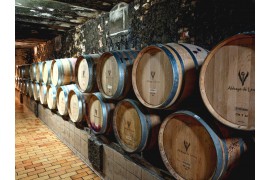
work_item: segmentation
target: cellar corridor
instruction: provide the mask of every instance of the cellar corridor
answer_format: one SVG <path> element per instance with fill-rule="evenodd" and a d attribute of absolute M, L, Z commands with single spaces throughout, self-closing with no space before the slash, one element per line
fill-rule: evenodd
<path fill-rule="evenodd" d="M 89 179 L 96 180 L 100 179 L 88 166 L 84 164 L 82 160 L 78 157 L 63 143 L 59 140 L 56 136 L 42 121 L 35 117 L 34 113 L 29 110 L 28 108 L 21 104 L 16 97 L 15 104 L 15 110 L 16 128 L 15 132 L 16 150 L 15 156 L 16 172 L 16 179 L 51 179 L 49 180 L 58 179 Z"/>

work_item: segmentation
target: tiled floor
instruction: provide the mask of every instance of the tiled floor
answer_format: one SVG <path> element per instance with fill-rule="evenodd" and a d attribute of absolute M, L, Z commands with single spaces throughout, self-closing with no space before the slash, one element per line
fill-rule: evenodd
<path fill-rule="evenodd" d="M 97 175 L 76 156 L 74 154 L 66 145 L 61 142 L 49 128 L 38 119 L 35 116 L 31 111 L 24 106 L 20 104 L 17 98 L 15 102 L 16 131 L 16 147 L 15 147 L 16 179 L 28 179 L 26 180 L 35 179 L 93 179 L 95 180 L 100 179 Z"/>

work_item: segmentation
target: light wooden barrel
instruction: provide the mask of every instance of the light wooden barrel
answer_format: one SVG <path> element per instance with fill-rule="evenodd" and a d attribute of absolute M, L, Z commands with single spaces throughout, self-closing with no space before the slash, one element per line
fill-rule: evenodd
<path fill-rule="evenodd" d="M 29 91 L 28 89 L 30 98 L 31 98 L 35 95 L 33 94 L 34 92 L 34 83 L 31 81 L 29 81 Z"/>
<path fill-rule="evenodd" d="M 236 164 L 238 163 L 241 156 L 247 149 L 246 143 L 239 137 L 232 134 L 225 129 L 219 128 L 217 125 L 215 129 L 210 127 L 202 118 L 190 111 L 178 111 L 168 116 L 162 123 L 159 133 L 159 147 L 162 159 L 165 165 L 172 175 L 177 179 L 221 179 L 228 174 L 230 169 Z"/>
<path fill-rule="evenodd" d="M 161 120 L 158 115 L 147 112 L 147 110 L 136 101 L 129 99 L 124 99 L 117 104 L 114 112 L 113 121 L 113 129 L 117 140 L 122 148 L 127 152 L 132 153 L 136 152 L 140 152 L 147 149 L 151 149 L 153 147 L 157 144 L 158 136 L 158 131 L 160 126 Z"/>
<path fill-rule="evenodd" d="M 98 54 L 92 54 L 88 55 L 78 56 L 75 66 L 75 78 L 78 89 L 82 92 L 87 93 L 93 92 L 96 88 L 97 90 L 96 77 L 96 68 L 100 55 Z"/>
<path fill-rule="evenodd" d="M 34 82 L 34 86 L 33 93 L 35 102 L 36 101 L 40 101 L 40 96 L 39 92 L 40 90 L 40 86 L 38 82 Z"/>
<path fill-rule="evenodd" d="M 19 65 L 16 65 L 15 68 L 15 77 L 19 78 L 20 73 L 19 70 Z"/>
<path fill-rule="evenodd" d="M 42 82 L 43 81 L 42 76 L 42 68 L 43 62 L 38 62 L 36 66 L 36 81 L 38 82 Z"/>
<path fill-rule="evenodd" d="M 77 60 L 76 58 L 68 58 L 64 59 L 57 59 L 52 61 L 51 66 L 51 79 L 52 83 L 54 86 L 58 86 L 70 84 L 70 83 L 75 82 L 75 64 Z"/>
<path fill-rule="evenodd" d="M 49 84 L 47 87 L 47 102 L 49 109 L 52 109 L 53 110 L 57 108 L 56 95 L 57 91 L 56 87 L 52 84 Z"/>
<path fill-rule="evenodd" d="M 238 34 L 225 40 L 212 49 L 207 57 L 205 62 L 202 67 L 200 75 L 200 80 L 199 82 L 201 95 L 205 105 L 214 117 L 225 125 L 242 130 L 255 130 L 255 35 Z"/>
<path fill-rule="evenodd" d="M 124 98 L 127 94 L 131 88 L 131 76 L 132 66 L 134 61 L 137 56 L 138 52 L 136 51 L 131 50 L 127 50 L 125 51 L 119 51 L 107 52 L 103 53 L 99 60 L 99 62 L 97 68 L 97 82 L 99 91 L 100 91 L 105 98 L 114 99 L 119 100 Z"/>
<path fill-rule="evenodd" d="M 47 85 L 44 83 L 40 83 L 40 89 L 39 93 L 40 99 L 40 103 L 44 105 L 47 105 Z"/>
<path fill-rule="evenodd" d="M 87 118 L 87 122 L 88 126 L 92 129 L 95 134 L 107 134 L 111 132 L 112 130 L 112 123 L 113 113 L 115 106 L 115 104 L 105 99 L 100 92 L 96 92 L 98 93 L 92 93 L 90 96 L 89 101 L 87 104 L 87 113 L 88 117 Z"/>
<path fill-rule="evenodd" d="M 71 85 L 66 85 L 58 87 L 56 96 L 57 106 L 58 111 L 60 115 L 64 115 L 62 116 L 68 115 L 68 106 L 67 104 L 69 91 L 73 89 L 77 88 L 76 84 L 69 84 Z"/>
<path fill-rule="evenodd" d="M 68 98 L 68 112 L 70 119 L 74 122 L 80 122 L 86 119 L 86 103 L 87 101 L 88 103 L 90 94 L 88 93 L 82 93 L 76 88 L 74 89 L 69 91 Z"/>
<path fill-rule="evenodd" d="M 15 77 L 15 89 L 17 89 L 18 91 L 19 87 L 19 78 L 17 77 Z"/>
<path fill-rule="evenodd" d="M 43 83 L 47 84 L 51 84 L 51 73 L 50 75 L 51 70 L 51 66 L 52 60 L 48 60 L 50 61 L 46 61 L 42 62 L 42 77 Z"/>
<path fill-rule="evenodd" d="M 141 50 L 134 62 L 132 73 L 132 83 L 135 94 L 141 103 L 147 107 L 162 109 L 169 108 L 174 109 L 181 102 L 192 94 L 194 89 L 197 85 L 196 80 L 198 80 L 198 71 L 197 71 L 203 62 L 207 55 L 208 51 L 198 46 L 184 43 L 179 44 L 173 43 L 169 43 L 165 45 L 160 44 L 149 46 Z"/>
<path fill-rule="evenodd" d="M 37 80 L 36 79 L 36 71 L 37 63 L 32 63 L 30 66 L 30 79 L 33 81 Z"/>

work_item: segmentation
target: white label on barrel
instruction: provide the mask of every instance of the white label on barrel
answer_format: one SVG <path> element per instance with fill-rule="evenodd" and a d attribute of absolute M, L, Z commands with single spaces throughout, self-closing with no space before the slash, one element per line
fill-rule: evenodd
<path fill-rule="evenodd" d="M 112 86 L 111 85 L 107 85 L 108 90 L 109 89 L 112 89 Z"/>

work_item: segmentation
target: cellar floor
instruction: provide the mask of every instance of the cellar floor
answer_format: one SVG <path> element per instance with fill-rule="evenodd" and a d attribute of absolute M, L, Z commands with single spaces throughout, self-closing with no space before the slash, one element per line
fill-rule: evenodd
<path fill-rule="evenodd" d="M 36 118 L 33 112 L 31 112 L 28 108 L 21 104 L 17 98 L 15 98 L 15 115 L 16 125 L 15 136 L 16 140 L 15 153 L 15 162 L 16 164 L 15 169 L 16 175 L 16 179 L 23 179 L 27 180 L 34 179 L 51 179 L 49 180 L 58 179 L 90 179 L 95 180 L 100 179 L 92 170 L 63 143 L 59 140 L 56 136 L 46 125 L 42 123 L 40 119 Z"/>

